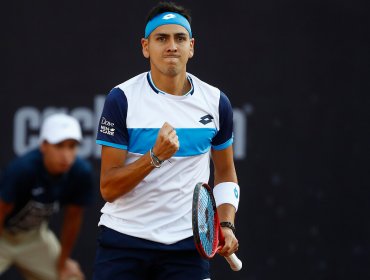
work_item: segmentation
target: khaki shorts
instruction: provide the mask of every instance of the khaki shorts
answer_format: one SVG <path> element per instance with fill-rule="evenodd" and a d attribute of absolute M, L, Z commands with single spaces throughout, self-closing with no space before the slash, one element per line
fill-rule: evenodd
<path fill-rule="evenodd" d="M 29 232 L 16 234 L 11 234 L 4 230 L 0 236 L 0 275 L 8 269 L 12 265 L 18 268 L 18 269 L 25 278 L 29 280 L 57 280 L 56 262 L 60 254 L 60 244 L 53 232 L 47 227 L 47 224 L 42 224 L 40 228 Z"/>

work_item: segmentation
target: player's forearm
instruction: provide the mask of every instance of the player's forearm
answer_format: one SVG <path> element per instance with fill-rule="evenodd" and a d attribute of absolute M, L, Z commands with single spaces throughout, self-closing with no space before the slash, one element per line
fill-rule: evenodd
<path fill-rule="evenodd" d="M 232 162 L 226 163 L 226 162 L 223 164 L 214 165 L 214 186 L 215 186 L 220 183 L 227 182 L 231 182 L 238 183 L 237 177 L 234 165 L 234 163 Z"/>
<path fill-rule="evenodd" d="M 218 209 L 218 214 L 221 222 L 225 222 L 226 221 L 234 223 L 235 215 L 235 207 L 231 204 L 225 203 L 220 205 L 216 208 Z M 237 179 L 236 174 L 235 172 L 229 172 L 222 176 L 217 176 L 218 172 L 215 172 L 214 186 L 224 182 L 231 182 L 238 183 Z"/>
<path fill-rule="evenodd" d="M 69 258 L 72 252 L 74 246 L 79 234 L 82 222 L 83 215 L 83 211 L 82 207 L 78 206 L 68 206 L 65 211 L 62 228 L 60 239 L 61 245 L 61 253 L 57 265 L 59 270 L 61 270 L 65 264 L 67 259 Z"/>
<path fill-rule="evenodd" d="M 4 227 L 5 215 L 5 214 L 2 210 L 0 206 L 0 237 L 1 235 Z"/>
<path fill-rule="evenodd" d="M 212 157 L 214 165 L 214 186 L 217 186 L 218 184 L 227 182 L 238 183 L 237 176 L 233 159 L 233 155 L 232 146 L 224 150 L 218 151 L 212 151 Z M 233 205 L 228 203 L 218 205 L 218 214 L 221 222 L 230 222 L 234 223 L 236 209 Z"/>
<path fill-rule="evenodd" d="M 0 199 L 0 234 L 1 236 L 4 226 L 4 224 L 6 216 L 11 212 L 14 206 L 12 203 L 7 203 Z"/>
<path fill-rule="evenodd" d="M 215 186 L 220 183 L 225 182 L 231 182 L 238 183 L 233 157 L 233 153 L 232 146 L 229 147 L 223 150 L 212 150 L 212 159 L 214 167 L 214 186 Z"/>
<path fill-rule="evenodd" d="M 2 217 L 1 213 L 0 215 L 0 237 L 1 235 L 3 230 L 4 224 L 4 217 Z"/>
<path fill-rule="evenodd" d="M 235 208 L 233 205 L 229 204 L 222 204 L 217 207 L 217 210 L 220 222 L 229 222 L 234 223 L 235 219 Z"/>
<path fill-rule="evenodd" d="M 144 154 L 144 155 L 134 162 L 123 166 L 111 168 L 112 169 L 108 170 L 101 174 L 100 188 L 103 199 L 109 202 L 112 202 L 119 197 L 129 192 L 137 186 L 155 167 L 151 165 L 151 159 L 149 153 Z"/>

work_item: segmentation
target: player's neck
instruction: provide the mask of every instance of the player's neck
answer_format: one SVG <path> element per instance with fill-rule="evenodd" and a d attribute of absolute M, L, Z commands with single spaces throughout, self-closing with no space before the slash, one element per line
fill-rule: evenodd
<path fill-rule="evenodd" d="M 158 73 L 154 71 L 151 71 L 151 77 L 154 84 L 158 89 L 166 93 L 174 95 L 180 96 L 184 95 L 190 91 L 191 87 L 191 85 L 188 79 L 187 80 L 186 72 L 173 76 L 165 75 Z"/>

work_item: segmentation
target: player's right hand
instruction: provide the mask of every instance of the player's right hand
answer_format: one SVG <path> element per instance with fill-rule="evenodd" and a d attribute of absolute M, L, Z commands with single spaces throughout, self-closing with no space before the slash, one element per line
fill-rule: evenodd
<path fill-rule="evenodd" d="M 218 252 L 221 255 L 225 257 L 229 256 L 233 253 L 235 253 L 238 249 L 239 245 L 238 241 L 235 236 L 231 229 L 223 227 L 221 227 L 221 230 L 223 234 L 225 239 L 224 243 L 222 247 Z"/>
<path fill-rule="evenodd" d="M 64 266 L 59 272 L 59 280 L 84 280 L 85 278 L 83 273 L 79 265 L 76 261 L 69 258 L 70 259 L 67 259 Z"/>
<path fill-rule="evenodd" d="M 161 160 L 166 160 L 172 157 L 178 150 L 180 146 L 179 140 L 177 134 L 175 130 L 169 123 L 165 122 L 159 131 L 158 134 L 155 144 L 153 148 L 153 153 Z"/>

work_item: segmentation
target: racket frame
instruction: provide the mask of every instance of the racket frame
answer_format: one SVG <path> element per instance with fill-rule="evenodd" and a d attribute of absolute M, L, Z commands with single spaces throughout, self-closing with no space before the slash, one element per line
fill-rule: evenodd
<path fill-rule="evenodd" d="M 201 256 L 207 259 L 212 259 L 217 252 L 221 247 L 224 241 L 224 237 L 221 230 L 216 204 L 211 188 L 208 184 L 204 183 L 198 183 L 195 187 L 193 196 L 192 215 L 192 222 L 194 239 L 196 247 Z M 212 251 L 209 255 L 204 249 L 200 238 L 199 229 L 198 219 L 199 201 L 199 194 L 202 188 L 206 189 L 209 195 L 214 213 L 215 213 L 213 219 L 214 227 L 213 238 Z"/>
<path fill-rule="evenodd" d="M 209 259 L 213 258 L 217 251 L 225 244 L 225 239 L 220 226 L 219 217 L 218 217 L 216 204 L 211 187 L 206 183 L 201 182 L 196 184 L 193 195 L 192 214 L 192 220 L 193 234 L 196 248 L 201 256 L 204 258 Z M 214 212 L 214 235 L 211 254 L 207 254 L 204 249 L 201 242 L 200 237 L 199 230 L 198 217 L 199 193 L 203 187 L 206 189 L 209 195 L 212 205 Z M 233 271 L 239 271 L 242 267 L 242 263 L 234 253 L 229 256 L 225 258 Z"/>

